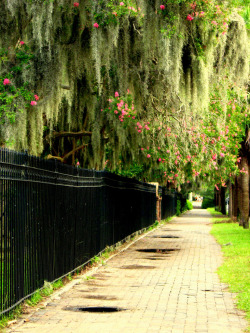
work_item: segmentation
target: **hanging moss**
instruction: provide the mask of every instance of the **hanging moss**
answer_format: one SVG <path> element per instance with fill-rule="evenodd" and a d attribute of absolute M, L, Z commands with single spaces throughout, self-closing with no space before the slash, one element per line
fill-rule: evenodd
<path fill-rule="evenodd" d="M 247 34 L 243 19 L 236 14 L 232 14 L 227 35 L 221 37 L 209 26 L 202 21 L 196 24 L 188 22 L 184 19 L 187 8 L 185 2 L 167 4 L 165 15 L 159 9 L 161 1 L 137 1 L 141 11 L 112 18 L 108 0 L 98 1 L 84 1 L 76 9 L 69 0 L 42 1 L 38 0 L 29 2 L 2 0 L 0 7 L 2 14 L 0 22 L 1 34 L 0 47 L 14 47 L 21 40 L 30 45 L 34 58 L 31 66 L 22 72 L 22 80 L 30 82 L 33 90 L 41 97 L 35 109 L 26 109 L 16 117 L 14 126 L 5 126 L 0 129 L 1 141 L 8 143 L 12 137 L 14 150 L 28 149 L 31 154 L 40 155 L 48 144 L 52 146 L 55 142 L 50 135 L 55 131 L 92 131 L 91 139 L 85 136 L 78 142 L 89 144 L 87 148 L 77 154 L 84 167 L 103 168 L 105 161 L 105 147 L 110 150 L 109 157 L 111 166 L 115 169 L 121 160 L 123 165 L 133 160 L 143 161 L 139 148 L 143 144 L 157 150 L 157 142 L 170 146 L 175 144 L 159 132 L 151 134 L 155 141 L 147 142 L 146 137 L 140 136 L 131 128 L 125 132 L 120 123 L 115 123 L 112 118 L 105 118 L 99 110 L 106 107 L 108 98 L 118 91 L 122 96 L 129 88 L 136 104 L 138 119 L 147 120 L 162 127 L 171 125 L 176 131 L 182 131 L 184 122 L 190 124 L 207 111 L 212 84 L 225 75 L 242 86 L 248 78 Z M 59 155 L 63 155 L 65 140 L 61 139 L 60 144 L 56 143 Z M 174 118 L 177 113 L 183 123 L 179 124 Z M 44 126 L 50 128 L 46 132 L 48 136 L 45 141 Z M 99 29 L 93 26 L 99 18 Z M 230 73 L 225 72 L 226 67 L 230 68 Z M 183 144 L 188 146 L 188 141 L 183 140 Z"/>

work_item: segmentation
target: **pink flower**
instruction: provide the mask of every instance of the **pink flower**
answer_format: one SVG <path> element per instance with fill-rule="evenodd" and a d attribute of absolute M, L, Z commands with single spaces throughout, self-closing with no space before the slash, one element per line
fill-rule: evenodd
<path fill-rule="evenodd" d="M 98 23 L 94 23 L 94 25 L 92 25 L 96 28 L 99 28 L 99 24 Z"/>
<path fill-rule="evenodd" d="M 201 11 L 199 14 L 200 17 L 204 17 L 205 13 L 204 11 Z"/>
<path fill-rule="evenodd" d="M 226 155 L 224 153 L 220 153 L 220 156 L 223 157 Z"/>
<path fill-rule="evenodd" d="M 178 176 L 178 174 L 175 174 L 176 179 Z"/>
<path fill-rule="evenodd" d="M 116 114 L 118 114 L 118 111 L 116 110 L 113 112 Z"/>
<path fill-rule="evenodd" d="M 75 7 L 79 7 L 79 3 L 78 2 L 74 2 L 73 6 Z"/>
<path fill-rule="evenodd" d="M 211 21 L 211 25 L 212 23 L 215 27 L 216 26 L 219 24 L 215 21 Z"/>
<path fill-rule="evenodd" d="M 119 97 L 119 93 L 117 92 L 115 92 L 115 97 Z"/>
<path fill-rule="evenodd" d="M 30 105 L 31 104 L 33 106 L 37 105 L 37 102 L 35 101 L 31 101 Z"/>
<path fill-rule="evenodd" d="M 124 6 L 124 3 L 122 2 L 120 2 L 120 6 Z"/>
<path fill-rule="evenodd" d="M 160 9 L 163 10 L 165 9 L 165 5 L 160 5 Z"/>
<path fill-rule="evenodd" d="M 190 3 L 190 7 L 194 10 L 196 7 L 196 3 L 195 2 L 191 4 Z"/>
<path fill-rule="evenodd" d="M 141 151 L 145 150 L 143 149 L 145 148 L 141 148 Z"/>
<path fill-rule="evenodd" d="M 160 158 L 157 160 L 160 162 L 163 160 Z"/>
<path fill-rule="evenodd" d="M 188 17 L 186 18 L 188 21 L 192 21 L 194 19 L 190 14 L 186 16 Z"/>
<path fill-rule="evenodd" d="M 147 154 L 147 158 L 150 158 L 152 156 L 149 154 Z"/>
<path fill-rule="evenodd" d="M 20 45 L 24 45 L 26 43 L 24 41 L 20 41 Z"/>
<path fill-rule="evenodd" d="M 9 85 L 10 84 L 10 80 L 7 78 L 6 77 L 3 81 L 4 86 L 5 85 Z"/>
<path fill-rule="evenodd" d="M 36 101 L 39 100 L 39 96 L 38 95 L 34 95 L 34 97 Z"/>
<path fill-rule="evenodd" d="M 79 161 L 75 164 L 78 166 L 80 165 Z"/>

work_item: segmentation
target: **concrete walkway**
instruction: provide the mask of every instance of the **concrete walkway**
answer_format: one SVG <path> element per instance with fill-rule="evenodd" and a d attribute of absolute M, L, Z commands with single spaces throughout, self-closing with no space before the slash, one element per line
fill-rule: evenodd
<path fill-rule="evenodd" d="M 108 261 L 107 265 L 100 267 L 94 275 L 94 279 L 84 280 L 79 278 L 79 282 L 57 299 L 50 302 L 46 307 L 35 312 L 25 323 L 17 325 L 7 332 L 11 332 L 54 333 L 60 332 L 85 333 L 151 333 L 155 332 L 166 333 L 192 333 L 196 332 L 223 333 L 238 333 L 243 332 L 247 325 L 244 319 L 244 314 L 237 310 L 234 304 L 234 295 L 228 292 L 227 286 L 219 281 L 216 270 L 222 264 L 222 257 L 220 247 L 209 233 L 211 226 L 208 221 L 210 217 L 205 210 L 195 209 L 178 218 L 145 236 L 126 250 Z M 79 307 L 117 307 L 123 311 L 102 313 L 75 311 Z"/>

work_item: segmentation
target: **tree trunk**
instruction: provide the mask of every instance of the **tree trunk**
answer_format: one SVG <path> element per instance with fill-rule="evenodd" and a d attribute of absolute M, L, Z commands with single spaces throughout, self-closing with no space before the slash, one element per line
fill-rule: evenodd
<path fill-rule="evenodd" d="M 237 210 L 237 220 L 239 221 L 239 225 L 242 226 L 242 224 L 243 226 L 241 217 L 242 211 L 242 181 L 241 176 L 240 174 L 237 178 L 237 204 L 238 202 L 237 207 L 238 205 Z"/>
<path fill-rule="evenodd" d="M 215 210 L 219 211 L 220 206 L 219 199 L 219 192 L 215 187 L 214 192 L 214 196 Z"/>
<path fill-rule="evenodd" d="M 241 185 L 242 195 L 241 200 L 242 198 L 241 209 L 241 224 L 245 229 L 249 229 L 249 174 L 248 161 L 246 156 L 243 156 L 241 162 L 241 171 L 242 169 L 241 176 Z"/>
<path fill-rule="evenodd" d="M 231 219 L 233 218 L 233 186 L 230 180 L 229 187 L 229 205 L 228 214 Z"/>
<path fill-rule="evenodd" d="M 225 194 L 226 191 L 225 187 L 221 187 L 220 190 L 220 209 L 221 213 L 225 215 L 226 213 L 226 209 Z"/>
<path fill-rule="evenodd" d="M 232 186 L 232 219 L 235 221 L 237 221 L 237 217 L 238 203 L 238 193 L 237 195 L 238 189 L 237 179 L 235 176 L 235 181 L 233 185 Z"/>

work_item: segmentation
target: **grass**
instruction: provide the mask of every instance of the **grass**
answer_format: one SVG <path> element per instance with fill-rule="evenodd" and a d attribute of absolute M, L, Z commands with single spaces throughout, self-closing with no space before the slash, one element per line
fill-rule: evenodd
<path fill-rule="evenodd" d="M 215 210 L 215 207 L 210 207 L 212 208 L 207 208 L 207 210 L 213 217 L 211 222 L 213 223 L 211 224 L 226 223 L 232 223 L 232 221 L 227 215 L 223 215 L 222 213 Z"/>
<path fill-rule="evenodd" d="M 237 293 L 237 304 L 238 308 L 246 312 L 246 317 L 249 321 L 248 332 L 250 332 L 250 230 L 243 229 L 236 223 L 221 223 L 219 224 L 213 224 L 211 233 L 222 246 L 222 250 L 225 258 L 223 265 L 218 269 L 218 273 L 222 282 L 227 283 L 231 292 Z"/>
<path fill-rule="evenodd" d="M 45 280 L 43 289 L 39 290 L 38 290 L 28 299 L 22 304 L 17 306 L 16 308 L 0 318 L 0 331 L 6 327 L 10 324 L 10 322 L 14 321 L 21 316 L 24 311 L 25 307 L 29 306 L 33 307 L 40 303 L 44 298 L 49 296 L 56 290 L 60 288 L 64 285 L 62 279 L 60 279 L 53 283 L 46 282 Z M 73 278 L 69 276 L 68 280 L 70 281 Z"/>
<path fill-rule="evenodd" d="M 215 210 L 215 207 L 210 207 L 212 208 L 207 208 L 207 210 L 210 214 L 214 216 L 214 215 L 219 216 L 217 215 L 222 215 L 222 216 L 224 215 L 220 212 Z"/>

